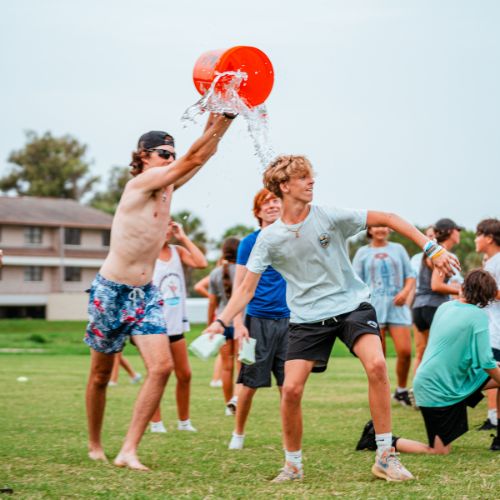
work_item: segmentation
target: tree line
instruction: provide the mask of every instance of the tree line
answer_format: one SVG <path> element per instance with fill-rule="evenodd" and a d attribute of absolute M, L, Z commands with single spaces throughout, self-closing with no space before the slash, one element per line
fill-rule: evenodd
<path fill-rule="evenodd" d="M 0 178 L 0 192 L 22 196 L 41 196 L 73 199 L 108 213 L 114 214 L 126 183 L 130 178 L 128 167 L 113 166 L 108 175 L 105 188 L 101 191 L 97 187 L 102 178 L 91 173 L 91 163 L 86 157 L 88 147 L 70 135 L 55 137 L 49 132 L 40 135 L 33 131 L 26 131 L 26 143 L 21 149 L 11 152 L 8 158 L 10 168 L 6 175 Z M 256 229 L 242 224 L 234 225 L 226 230 L 220 240 L 210 239 L 206 232 L 201 219 L 187 210 L 172 214 L 174 220 L 182 224 L 188 237 L 206 253 L 209 249 L 218 248 L 224 239 L 231 236 L 243 237 Z M 465 271 L 481 265 L 481 256 L 476 253 L 474 242 L 475 235 L 473 231 L 465 230 L 461 234 L 461 243 L 454 251 L 459 258 Z M 215 266 L 215 260 L 211 262 L 208 270 L 187 270 L 186 274 L 188 290 L 193 295 L 193 285 Z M 402 244 L 411 256 L 421 251 L 414 243 L 393 232 L 391 240 Z M 350 242 L 351 257 L 360 246 L 368 242 L 362 235 Z"/>

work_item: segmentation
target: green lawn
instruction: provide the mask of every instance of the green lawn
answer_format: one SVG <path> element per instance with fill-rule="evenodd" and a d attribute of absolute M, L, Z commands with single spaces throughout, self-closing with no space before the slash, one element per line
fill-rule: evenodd
<path fill-rule="evenodd" d="M 53 354 L 0 354 L 0 386 L 2 390 L 0 421 L 2 436 L 0 443 L 0 487 L 11 487 L 18 498 L 248 498 L 324 498 L 338 496 L 351 498 L 498 498 L 500 455 L 495 455 L 487 449 L 491 441 L 488 433 L 472 431 L 458 440 L 451 455 L 446 457 L 403 456 L 404 463 L 419 479 L 413 483 L 392 484 L 372 479 L 370 472 L 374 453 L 352 451 L 363 425 L 369 417 L 366 394 L 366 379 L 358 361 L 350 357 L 333 358 L 327 373 L 311 376 L 304 399 L 305 435 L 303 448 L 306 476 L 304 483 L 276 485 L 268 483 L 282 465 L 283 457 L 281 446 L 277 390 L 264 388 L 258 392 L 247 430 L 246 450 L 229 452 L 227 445 L 232 429 L 233 417 L 225 417 L 221 390 L 208 388 L 212 365 L 191 357 L 193 371 L 192 422 L 199 430 L 198 434 L 181 433 L 173 429 L 176 419 L 171 382 L 163 402 L 164 417 L 170 432 L 165 435 L 146 434 L 140 447 L 141 459 L 154 470 L 150 473 L 133 472 L 91 462 L 86 457 L 86 435 L 84 405 L 84 392 L 89 359 L 75 342 L 81 335 L 83 324 L 30 322 L 0 322 L 0 347 L 42 347 Z M 111 457 L 117 453 L 126 430 L 138 386 L 130 385 L 122 371 L 119 386 L 109 389 L 104 435 L 106 450 Z M 394 432 L 424 441 L 425 433 L 420 413 L 394 405 Z M 485 406 L 482 402 L 470 415 L 471 426 L 484 420 Z M 137 370 L 141 368 L 140 358 L 128 347 L 127 355 Z M 27 341 L 26 337 L 35 333 L 47 338 L 45 342 Z M 389 359 L 391 376 L 394 368 L 394 359 Z M 27 382 L 17 382 L 19 376 L 29 377 Z"/>

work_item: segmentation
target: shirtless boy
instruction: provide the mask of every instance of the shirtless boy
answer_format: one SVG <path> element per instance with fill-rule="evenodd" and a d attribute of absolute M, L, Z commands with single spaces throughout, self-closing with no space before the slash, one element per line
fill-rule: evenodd
<path fill-rule="evenodd" d="M 203 134 L 182 157 L 176 160 L 173 137 L 164 132 L 156 131 L 145 133 L 139 140 L 137 150 L 132 153 L 131 173 L 135 177 L 127 183 L 114 217 L 111 234 L 110 252 L 91 286 L 89 302 L 89 322 L 84 340 L 91 348 L 91 365 L 86 394 L 86 401 L 89 435 L 89 457 L 94 460 L 107 460 L 100 440 L 106 399 L 106 389 L 112 370 L 114 354 L 122 350 L 127 337 L 131 336 L 144 361 L 148 374 L 135 403 L 131 422 L 122 448 L 114 462 L 117 466 L 140 470 L 148 470 L 137 457 L 137 448 L 154 411 L 158 406 L 168 377 L 173 367 L 162 309 L 161 295 L 151 283 L 155 263 L 164 241 L 170 216 L 170 204 L 173 190 L 187 182 L 207 161 L 216 152 L 218 143 L 230 125 L 233 116 L 211 114 Z"/>

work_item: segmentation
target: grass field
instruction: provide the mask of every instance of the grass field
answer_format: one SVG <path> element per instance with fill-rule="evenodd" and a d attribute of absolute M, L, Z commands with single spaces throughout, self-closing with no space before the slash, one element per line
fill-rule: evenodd
<path fill-rule="evenodd" d="M 500 478 L 500 456 L 487 450 L 491 440 L 488 433 L 473 430 L 458 440 L 451 455 L 445 457 L 403 456 L 404 463 L 417 477 L 418 481 L 402 484 L 392 484 L 373 479 L 370 473 L 374 453 L 353 451 L 363 425 L 369 417 L 366 394 L 366 379 L 358 361 L 348 356 L 339 347 L 327 373 L 312 376 L 306 390 L 304 401 L 305 435 L 303 448 L 306 476 L 305 482 L 280 485 L 268 483 L 282 465 L 283 457 L 281 446 L 277 390 L 264 388 L 258 392 L 247 429 L 246 450 L 229 452 L 227 445 L 232 429 L 233 417 L 225 417 L 221 390 L 208 388 L 212 365 L 191 357 L 193 371 L 192 422 L 199 430 L 198 434 L 182 433 L 175 430 L 176 415 L 171 380 L 163 402 L 164 419 L 169 429 L 166 435 L 145 434 L 140 450 L 142 460 L 155 470 L 149 473 L 138 473 L 90 462 L 86 457 L 86 433 L 83 398 L 88 366 L 87 350 L 81 343 L 83 324 L 16 321 L 0 322 L 0 349 L 45 349 L 44 354 L 0 353 L 0 386 L 2 390 L 0 413 L 0 487 L 11 487 L 18 498 L 266 498 L 329 498 L 338 496 L 346 498 L 499 498 Z M 104 438 L 107 453 L 112 457 L 118 450 L 126 430 L 138 386 L 130 385 L 122 371 L 119 386 L 109 389 Z M 426 440 L 420 413 L 394 405 L 394 433 L 415 439 Z M 470 426 L 479 424 L 484 418 L 486 404 L 482 403 L 470 413 Z M 128 346 L 126 354 L 137 369 L 141 367 L 140 357 Z M 29 377 L 27 382 L 17 382 L 19 376 Z M 389 363 L 392 376 L 395 360 L 391 358 Z"/>

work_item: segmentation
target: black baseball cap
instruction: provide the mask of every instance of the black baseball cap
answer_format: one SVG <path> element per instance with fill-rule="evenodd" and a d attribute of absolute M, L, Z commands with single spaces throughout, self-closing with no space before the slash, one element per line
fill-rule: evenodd
<path fill-rule="evenodd" d="M 466 229 L 462 226 L 460 226 L 455 223 L 452 219 L 446 218 L 442 218 L 437 221 L 434 225 L 434 229 L 440 232 L 450 231 L 451 230 L 455 229 L 459 231 Z"/>
<path fill-rule="evenodd" d="M 175 143 L 173 137 L 169 134 L 163 131 L 151 131 L 142 135 L 139 139 L 138 143 L 138 147 L 142 147 L 145 149 L 150 149 L 155 148 L 162 145 L 169 145 L 175 148 Z"/>

